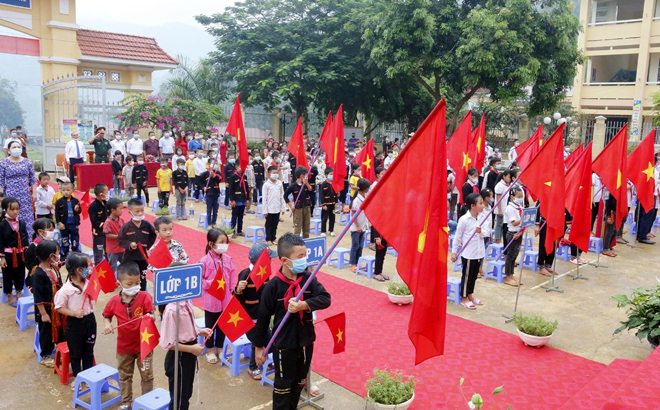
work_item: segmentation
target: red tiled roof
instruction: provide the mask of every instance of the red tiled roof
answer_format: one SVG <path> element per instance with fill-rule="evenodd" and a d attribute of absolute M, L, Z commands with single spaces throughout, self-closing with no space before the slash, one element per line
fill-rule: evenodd
<path fill-rule="evenodd" d="M 83 29 L 77 30 L 77 39 L 82 55 L 94 56 L 170 64 L 178 64 L 178 62 L 161 49 L 154 38 L 98 31 Z"/>

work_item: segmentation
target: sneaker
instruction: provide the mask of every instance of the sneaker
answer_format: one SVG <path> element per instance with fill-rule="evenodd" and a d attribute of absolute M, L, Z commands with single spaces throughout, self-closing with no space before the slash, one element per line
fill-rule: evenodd
<path fill-rule="evenodd" d="M 119 410 L 130 410 L 130 405 L 126 404 L 119 406 Z"/>
<path fill-rule="evenodd" d="M 320 236 L 322 237 L 326 237 L 326 233 L 321 233 Z"/>
<path fill-rule="evenodd" d="M 331 232 L 330 235 L 331 237 L 335 237 L 336 236 L 334 232 Z"/>

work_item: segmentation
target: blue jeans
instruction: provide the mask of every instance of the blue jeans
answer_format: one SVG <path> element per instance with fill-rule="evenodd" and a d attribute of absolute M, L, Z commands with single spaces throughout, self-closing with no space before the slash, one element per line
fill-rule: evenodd
<path fill-rule="evenodd" d="M 81 252 L 79 244 L 79 229 L 77 225 L 73 225 L 65 224 L 65 229 L 61 231 L 62 254 L 66 258 L 69 252 Z"/>
<path fill-rule="evenodd" d="M 219 202 L 218 203 L 219 198 L 217 195 L 213 195 L 207 194 L 206 198 L 207 218 L 207 223 L 209 226 L 216 225 Z"/>
<path fill-rule="evenodd" d="M 350 263 L 352 265 L 357 265 L 359 259 L 362 255 L 363 246 L 364 240 L 364 232 L 360 232 L 354 231 L 356 232 L 351 232 L 351 238 Z"/>

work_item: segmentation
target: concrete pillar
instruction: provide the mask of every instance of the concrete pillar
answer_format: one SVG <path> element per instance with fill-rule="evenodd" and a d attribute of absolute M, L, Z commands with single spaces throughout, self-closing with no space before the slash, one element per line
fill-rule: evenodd
<path fill-rule="evenodd" d="M 596 158 L 604 148 L 605 142 L 605 135 L 606 127 L 605 125 L 606 117 L 602 116 L 598 116 L 595 123 L 594 128 L 592 142 L 592 159 Z"/>
<path fill-rule="evenodd" d="M 576 76 L 574 80 L 573 93 L 571 100 L 572 105 L 578 112 L 581 112 L 581 96 L 582 86 L 589 83 L 588 79 L 585 83 L 585 77 L 590 79 L 590 75 L 586 74 L 591 72 L 590 65 L 590 60 L 587 60 L 587 66 L 581 64 L 576 67 Z M 590 15 L 591 0 L 582 0 L 580 3 L 579 17 L 582 28 L 578 35 L 577 47 L 583 52 L 586 48 L 586 32 L 587 32 Z"/>
<path fill-rule="evenodd" d="M 643 116 L 642 109 L 648 73 L 650 55 L 649 51 L 651 34 L 651 28 L 654 16 L 655 0 L 645 0 L 644 5 L 640 38 L 640 45 L 638 51 L 638 57 L 636 78 L 634 95 L 633 100 L 633 113 L 630 126 L 630 139 L 633 141 L 640 141 L 642 136 L 640 135 L 642 131 L 641 129 Z"/>
<path fill-rule="evenodd" d="M 273 110 L 271 118 L 271 130 L 273 137 L 276 141 L 280 141 L 281 131 L 280 119 L 278 116 L 281 110 L 277 108 Z"/>
<path fill-rule="evenodd" d="M 530 135 L 529 128 L 529 119 L 527 115 L 526 114 L 522 114 L 519 120 L 518 127 L 518 139 L 520 143 L 522 143 L 528 139 L 529 139 Z"/>

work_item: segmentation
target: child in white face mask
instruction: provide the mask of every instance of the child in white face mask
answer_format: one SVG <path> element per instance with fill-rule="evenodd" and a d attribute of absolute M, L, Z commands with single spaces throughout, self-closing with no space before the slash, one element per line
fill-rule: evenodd
<path fill-rule="evenodd" d="M 158 237 L 158 239 L 150 249 L 149 254 L 153 252 L 159 241 L 164 241 L 167 246 L 172 258 L 171 266 L 174 266 L 182 264 L 188 264 L 189 258 L 181 243 L 173 239 L 173 223 L 172 218 L 165 216 L 157 218 L 154 222 L 154 226 Z M 156 271 L 155 267 L 149 265 L 147 270 Z"/>
<path fill-rule="evenodd" d="M 148 265 L 143 254 L 154 244 L 156 237 L 156 233 L 152 224 L 144 219 L 144 203 L 138 198 L 134 198 L 128 201 L 128 206 L 131 219 L 123 225 L 117 237 L 117 241 L 120 247 L 125 249 L 124 254 L 122 258 L 122 262 L 135 261 L 138 265 L 141 271 L 141 289 L 146 291 L 146 272 Z"/>
<path fill-rule="evenodd" d="M 132 391 L 134 370 L 136 361 L 141 377 L 141 394 L 143 395 L 153 390 L 153 369 L 152 362 L 153 350 L 141 362 L 141 347 L 140 328 L 141 320 L 131 320 L 154 312 L 153 298 L 148 292 L 140 291 L 140 269 L 135 262 L 130 261 L 120 265 L 117 270 L 117 279 L 120 286 L 120 292 L 111 297 L 103 311 L 104 323 L 104 329 L 102 333 L 106 335 L 114 333 L 112 322 L 113 317 L 117 318 L 118 330 L 116 358 L 118 362 L 117 366 L 120 377 L 120 387 L 122 399 L 120 409 L 129 409 L 133 399 Z"/>
<path fill-rule="evenodd" d="M 505 211 L 504 220 L 508 227 L 505 245 L 509 244 L 506 253 L 506 259 L 505 270 L 506 278 L 503 283 L 512 286 L 518 286 L 518 282 L 514 277 L 515 262 L 519 253 L 522 240 L 522 236 L 524 232 L 520 227 L 522 212 L 524 205 L 523 191 L 516 186 L 510 190 L 509 202 Z"/>
<path fill-rule="evenodd" d="M 206 328 L 212 329 L 223 311 L 229 303 L 237 283 L 237 277 L 233 259 L 226 253 L 228 249 L 228 237 L 224 231 L 215 228 L 208 231 L 207 238 L 206 255 L 200 259 L 199 263 L 203 264 L 202 291 L 202 308 L 205 312 L 205 322 Z M 218 363 L 218 354 L 224 344 L 225 336 L 220 327 L 216 327 L 214 334 L 209 337 L 206 342 L 207 353 L 206 358 L 209 363 L 214 364 Z"/>

